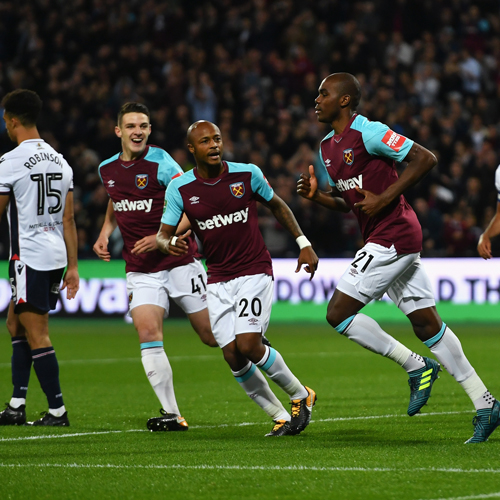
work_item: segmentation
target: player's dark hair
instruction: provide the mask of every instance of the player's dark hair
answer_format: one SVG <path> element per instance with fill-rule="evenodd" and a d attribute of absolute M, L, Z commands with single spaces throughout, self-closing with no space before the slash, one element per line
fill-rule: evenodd
<path fill-rule="evenodd" d="M 128 102 L 123 105 L 120 110 L 118 114 L 117 121 L 119 127 L 122 121 L 123 116 L 128 113 L 141 113 L 147 115 L 150 120 L 150 112 L 148 108 L 143 104 L 136 102 Z"/>
<path fill-rule="evenodd" d="M 36 92 L 25 89 L 18 89 L 6 94 L 2 100 L 1 104 L 4 109 L 6 114 L 11 117 L 16 117 L 24 127 L 35 126 L 39 116 L 42 106 L 42 101 Z"/>

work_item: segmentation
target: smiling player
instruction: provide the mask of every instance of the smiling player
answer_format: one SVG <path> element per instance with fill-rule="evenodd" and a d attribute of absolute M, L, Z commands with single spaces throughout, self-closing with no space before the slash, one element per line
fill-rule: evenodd
<path fill-rule="evenodd" d="M 140 341 L 142 362 L 148 379 L 163 407 L 161 412 L 164 416 L 149 419 L 147 425 L 151 431 L 178 431 L 187 430 L 188 426 L 185 419 L 181 417 L 174 393 L 172 370 L 163 347 L 163 317 L 169 310 L 169 297 L 175 301 L 186 313 L 194 329 L 204 343 L 211 346 L 217 345 L 211 332 L 206 305 L 206 274 L 202 265 L 195 257 L 196 245 L 192 238 L 187 241 L 187 252 L 181 257 L 167 256 L 157 250 L 156 235 L 164 204 L 165 189 L 173 178 L 181 176 L 183 171 L 167 152 L 155 146 L 148 146 L 147 141 L 151 132 L 150 116 L 148 108 L 142 104 L 133 102 L 123 105 L 119 113 L 115 133 L 121 140 L 122 152 L 101 163 L 99 173 L 110 198 L 102 230 L 94 246 L 94 251 L 103 261 L 109 261 L 108 239 L 118 225 L 124 240 L 123 257 L 126 263 L 127 289 L 129 295 L 130 313 Z"/>

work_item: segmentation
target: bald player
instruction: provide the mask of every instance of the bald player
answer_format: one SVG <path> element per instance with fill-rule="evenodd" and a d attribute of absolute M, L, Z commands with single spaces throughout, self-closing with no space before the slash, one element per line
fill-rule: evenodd
<path fill-rule="evenodd" d="M 437 159 L 431 152 L 413 141 L 389 129 L 387 125 L 369 120 L 356 112 L 361 96 L 361 88 L 357 79 L 349 73 L 336 73 L 325 78 L 320 85 L 315 109 L 318 121 L 331 124 L 333 130 L 322 141 L 320 147 L 320 159 L 328 174 L 330 190 L 325 192 L 319 190 L 313 166 L 309 167 L 309 175 L 301 175 L 296 189 L 300 195 L 330 209 L 345 212 L 352 210 L 356 216 L 365 242 L 340 280 L 327 309 L 327 321 L 339 332 L 367 349 L 392 359 L 408 372 L 411 393 L 408 414 L 412 416 L 419 412 L 430 396 L 431 389 L 441 367 L 435 360 L 416 354 L 389 335 L 373 319 L 359 312 L 369 301 L 379 299 L 386 293 L 409 319 L 415 333 L 464 389 L 474 404 L 478 415 L 473 419 L 474 434 L 466 443 L 485 442 L 500 422 L 500 403 L 494 399 L 464 354 L 459 340 L 453 332 L 441 319 L 436 309 L 432 288 L 420 260 L 423 234 L 415 213 L 404 197 L 403 192 L 418 181 L 437 164 Z M 395 163 L 405 161 L 407 165 L 401 176 L 397 175 Z"/>
<path fill-rule="evenodd" d="M 276 218 L 296 239 L 300 252 L 296 273 L 304 265 L 307 272 L 314 276 L 318 259 L 308 240 L 303 234 L 289 207 L 275 194 L 259 168 L 255 165 L 223 161 L 223 143 L 219 127 L 207 121 L 198 121 L 188 129 L 188 147 L 196 162 L 196 168 L 171 182 L 166 191 L 166 206 L 157 240 L 159 250 L 179 257 L 188 251 L 187 238 L 190 231 L 179 237 L 174 236 L 184 211 L 190 221 L 192 229 L 202 242 L 208 270 L 207 302 L 212 331 L 235 378 L 250 398 L 258 404 L 276 423 L 268 436 L 298 435 L 309 423 L 316 396 L 314 391 L 304 386 L 290 370 L 278 351 L 262 343 L 262 338 L 269 324 L 273 294 L 273 275 L 271 258 L 258 227 L 257 200 L 268 207 Z M 291 402 L 291 416 L 271 390 L 258 367 L 287 394 Z"/>

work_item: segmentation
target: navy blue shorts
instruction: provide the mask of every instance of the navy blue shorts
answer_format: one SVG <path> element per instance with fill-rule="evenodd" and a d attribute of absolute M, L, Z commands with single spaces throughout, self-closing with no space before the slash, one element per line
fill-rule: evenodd
<path fill-rule="evenodd" d="M 64 272 L 64 268 L 47 271 L 41 271 L 33 269 L 19 260 L 11 260 L 9 264 L 9 275 L 12 291 L 12 299 L 15 305 L 14 312 L 19 313 L 19 305 L 27 303 L 44 312 L 55 309 L 58 300 L 61 280 Z"/>

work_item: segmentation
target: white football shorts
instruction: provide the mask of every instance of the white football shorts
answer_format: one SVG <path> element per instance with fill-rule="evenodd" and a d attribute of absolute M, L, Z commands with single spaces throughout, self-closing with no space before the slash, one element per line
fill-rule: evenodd
<path fill-rule="evenodd" d="M 127 282 L 127 291 L 129 298 L 129 312 L 136 307 L 142 305 L 156 305 L 165 308 L 165 317 L 168 317 L 169 309 L 169 297 L 177 303 L 187 315 L 206 309 L 207 285 L 206 271 L 200 261 L 195 260 L 191 263 L 168 270 L 151 273 L 130 272 L 126 274 Z"/>
<path fill-rule="evenodd" d="M 435 302 L 433 291 L 427 275 L 422 266 L 419 253 L 398 255 L 394 247 L 387 248 L 375 243 L 368 243 L 356 253 L 355 258 L 341 278 L 337 286 L 340 291 L 366 304 L 372 300 L 379 300 L 386 293 L 406 316 L 416 310 L 434 306 Z"/>
<path fill-rule="evenodd" d="M 256 332 L 265 333 L 269 324 L 272 306 L 274 282 L 272 277 L 266 274 L 242 276 L 226 282 L 213 283 L 208 285 L 207 300 L 208 309 L 212 331 L 218 345 L 222 348 L 234 340 L 238 334 Z"/>

